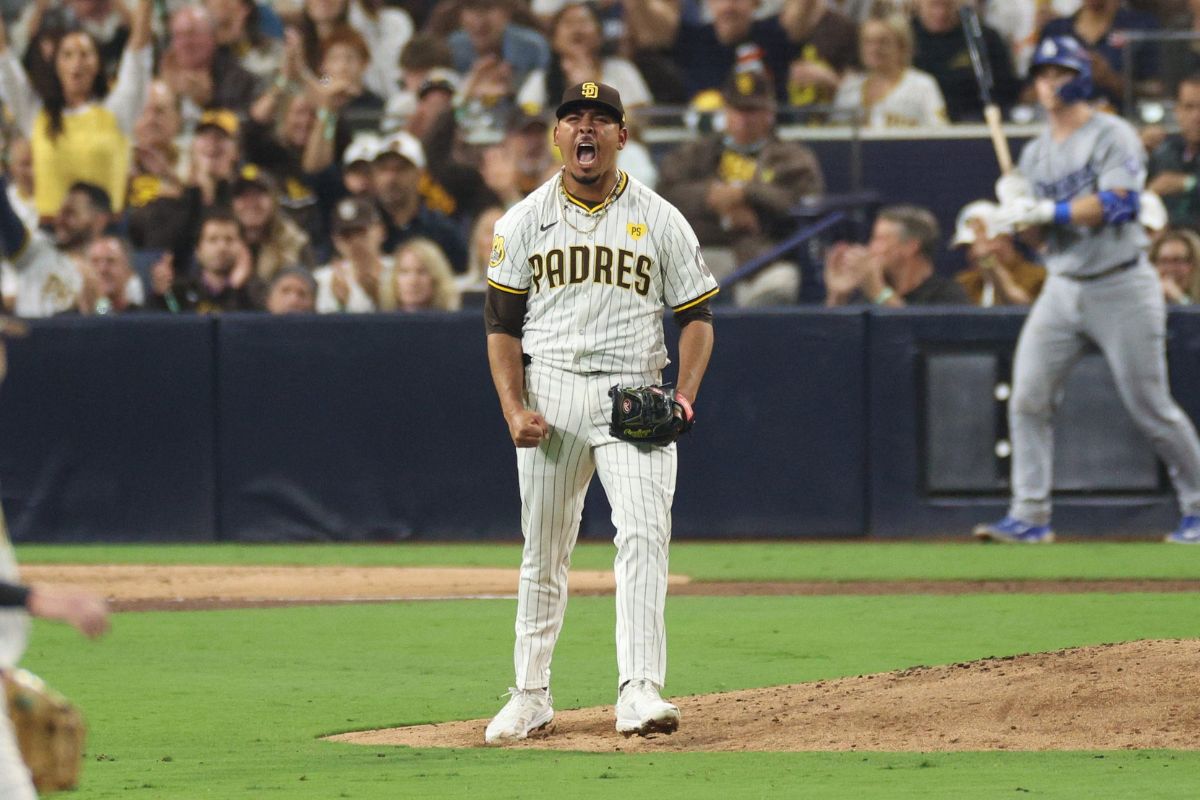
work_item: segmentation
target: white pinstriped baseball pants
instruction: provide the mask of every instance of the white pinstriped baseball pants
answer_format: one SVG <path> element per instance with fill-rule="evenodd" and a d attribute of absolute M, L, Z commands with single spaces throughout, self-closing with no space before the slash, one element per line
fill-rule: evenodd
<path fill-rule="evenodd" d="M 0 717 L 0 798 L 7 800 L 36 800 L 37 795 L 33 785 L 29 769 L 25 764 L 18 748 L 15 732 L 7 712 L 7 705 L 0 706 L 4 712 Z M 4 699 L 0 697 L 0 704 Z"/>
<path fill-rule="evenodd" d="M 524 546 L 519 586 L 514 659 L 517 689 L 536 689 L 550 686 L 550 663 L 566 610 L 570 556 L 577 539 L 586 489 L 597 472 L 611 505 L 615 528 L 616 628 L 618 686 L 628 680 L 648 679 L 661 687 L 665 683 L 666 639 L 664 620 L 672 504 L 676 478 L 676 446 L 639 446 L 613 438 L 608 430 L 612 403 L 607 391 L 615 384 L 638 386 L 661 382 L 659 374 L 577 374 L 535 364 L 525 368 L 526 405 L 545 416 L 551 435 L 537 448 L 517 448 Z"/>
<path fill-rule="evenodd" d="M 0 686 L 0 797 L 4 800 L 36 800 L 37 796 L 30 772 L 20 753 L 15 732 L 9 716 L 6 702 Z M 31 621 L 24 610 L 6 609 L 0 611 L 0 669 L 14 669 L 25 650 Z M 19 583 L 20 579 L 14 552 L 9 542 L 5 517 L 0 509 L 0 580 Z"/>

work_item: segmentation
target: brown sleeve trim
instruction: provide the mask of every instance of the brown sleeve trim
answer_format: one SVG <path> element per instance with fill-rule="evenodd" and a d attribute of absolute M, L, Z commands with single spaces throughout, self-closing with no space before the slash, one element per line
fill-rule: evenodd
<path fill-rule="evenodd" d="M 720 291 L 719 286 L 693 299 L 672 308 L 677 313 L 683 311 L 700 304 L 710 299 Z"/>
<path fill-rule="evenodd" d="M 518 293 L 508 289 L 501 288 L 489 282 L 484 304 L 484 319 L 487 333 L 504 333 L 520 339 L 523 335 L 523 326 L 529 294 L 525 292 Z"/>
<path fill-rule="evenodd" d="M 692 322 L 699 321 L 705 322 L 711 325 L 713 320 L 713 314 L 708 300 L 706 299 L 699 303 L 675 312 L 674 319 L 678 327 L 681 329 Z"/>
<path fill-rule="evenodd" d="M 487 283 L 489 287 L 513 294 L 519 294 L 523 295 L 528 293 L 528 289 L 518 289 L 512 288 L 488 279 Z"/>

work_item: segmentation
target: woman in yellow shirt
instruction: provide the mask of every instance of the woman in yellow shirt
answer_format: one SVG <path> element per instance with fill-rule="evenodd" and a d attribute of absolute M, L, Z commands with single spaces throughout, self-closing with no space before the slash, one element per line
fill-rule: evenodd
<path fill-rule="evenodd" d="M 8 46 L 6 32 L 0 22 L 0 97 L 11 111 L 21 132 L 31 141 L 34 170 L 34 201 L 39 216 L 44 219 L 56 215 L 71 185 L 80 181 L 94 184 L 108 191 L 115 211 L 123 210 L 130 164 L 133 126 L 143 107 L 153 68 L 150 25 L 153 0 L 139 0 L 131 31 L 112 91 L 108 91 L 95 40 L 84 30 L 69 31 L 59 40 L 52 61 L 54 67 L 45 96 L 37 96 L 18 58 Z"/>

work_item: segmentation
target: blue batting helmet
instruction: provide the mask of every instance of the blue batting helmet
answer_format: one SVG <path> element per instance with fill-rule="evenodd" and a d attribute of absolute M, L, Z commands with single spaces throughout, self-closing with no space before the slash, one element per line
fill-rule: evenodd
<path fill-rule="evenodd" d="M 1065 102 L 1076 102 L 1090 99 L 1093 92 L 1091 58 L 1089 53 L 1077 39 L 1067 36 L 1054 36 L 1046 38 L 1039 43 L 1034 54 L 1030 72 L 1036 74 L 1037 70 L 1046 65 L 1055 65 L 1075 71 L 1077 75 L 1061 87 L 1058 92 L 1060 98 Z"/>

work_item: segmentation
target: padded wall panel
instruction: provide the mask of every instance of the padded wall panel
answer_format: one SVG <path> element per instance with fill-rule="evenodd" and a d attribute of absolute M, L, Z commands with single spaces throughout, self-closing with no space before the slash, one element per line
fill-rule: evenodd
<path fill-rule="evenodd" d="M 63 318 L 32 322 L 29 337 L 9 340 L 10 372 L 0 391 L 0 478 L 4 508 L 15 541 L 206 541 L 216 537 L 214 433 L 214 320 L 201 317 L 178 318 L 145 314 L 121 318 Z"/>
<path fill-rule="evenodd" d="M 237 540 L 397 540 L 413 538 L 478 538 L 519 536 L 519 513 L 514 454 L 490 379 L 483 326 L 478 314 L 343 316 L 280 319 L 244 315 L 223 317 L 219 337 L 219 437 L 221 526 L 226 537 Z"/>

